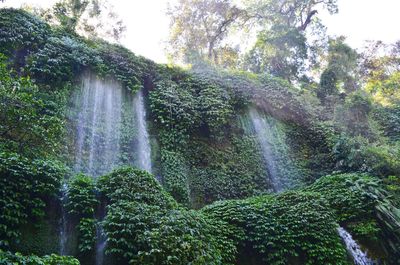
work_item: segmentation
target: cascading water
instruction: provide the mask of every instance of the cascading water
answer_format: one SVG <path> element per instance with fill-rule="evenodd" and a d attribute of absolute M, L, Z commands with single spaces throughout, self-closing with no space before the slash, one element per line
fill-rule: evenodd
<path fill-rule="evenodd" d="M 151 159 L 151 151 L 149 135 L 147 131 L 145 106 L 142 90 L 134 95 L 117 82 L 110 80 L 101 80 L 95 76 L 87 74 L 83 76 L 81 89 L 75 94 L 70 111 L 70 133 L 72 144 L 73 169 L 77 173 L 84 173 L 96 177 L 107 173 L 120 165 L 133 165 L 144 170 L 151 172 L 152 168 Z M 103 264 L 105 250 L 107 243 L 106 236 L 99 221 L 97 228 L 96 252 L 95 256 L 97 265 Z M 66 219 L 63 214 L 61 227 L 65 225 Z M 105 214 L 97 218 L 102 221 Z M 60 240 L 64 240 L 64 235 L 60 234 Z"/>
<path fill-rule="evenodd" d="M 97 265 L 102 265 L 104 262 L 104 254 L 107 243 L 107 239 L 105 234 L 103 230 L 103 228 L 101 224 L 98 224 L 96 228 L 96 239 L 97 237 L 96 244 L 95 263 Z"/>
<path fill-rule="evenodd" d="M 151 159 L 150 141 L 146 125 L 146 114 L 144 104 L 143 94 L 140 90 L 136 95 L 134 99 L 134 103 L 136 115 L 137 125 L 137 153 L 138 157 L 137 162 L 137 167 L 145 170 L 151 173 L 152 170 Z"/>
<path fill-rule="evenodd" d="M 346 246 L 348 253 L 351 255 L 355 265 L 373 265 L 377 263 L 375 262 L 367 256 L 367 253 L 363 252 L 360 247 L 357 243 L 352 237 L 344 228 L 340 227 L 337 229 L 340 236 L 344 242 Z"/>
<path fill-rule="evenodd" d="M 253 108 L 249 110 L 248 116 L 242 124 L 247 133 L 255 136 L 259 143 L 260 147 L 266 166 L 268 173 L 269 181 L 276 192 L 282 191 L 282 190 L 293 187 L 301 183 L 302 176 L 301 172 L 297 167 L 295 162 L 290 155 L 290 149 L 286 142 L 286 136 L 279 121 L 269 116 L 262 114 Z"/>
<path fill-rule="evenodd" d="M 121 151 L 120 142 L 121 138 L 122 104 L 122 88 L 118 83 L 110 81 L 105 82 L 88 75 L 83 78 L 83 82 L 81 90 L 76 94 L 73 109 L 77 115 L 73 117 L 74 122 L 75 142 L 75 147 L 74 156 L 75 154 L 74 168 L 75 172 L 82 172 L 93 176 L 97 176 L 105 173 L 119 164 Z"/>
<path fill-rule="evenodd" d="M 146 115 L 142 91 L 138 92 L 134 95 L 130 92 L 122 88 L 118 82 L 112 81 L 103 81 L 92 75 L 84 75 L 81 90 L 76 93 L 71 111 L 70 117 L 72 122 L 71 134 L 74 135 L 73 143 L 74 149 L 72 152 L 74 157 L 74 163 L 73 167 L 75 172 L 82 172 L 95 177 L 109 172 L 114 168 L 123 165 L 134 165 L 140 168 L 151 172 L 151 150 L 149 137 L 146 126 Z"/>
<path fill-rule="evenodd" d="M 67 239 L 68 234 L 67 227 L 67 220 L 65 208 L 64 206 L 66 202 L 67 198 L 67 185 L 63 184 L 61 192 L 61 211 L 60 230 L 60 236 L 59 234 L 60 242 L 60 255 L 67 255 L 67 243 L 68 237 Z"/>

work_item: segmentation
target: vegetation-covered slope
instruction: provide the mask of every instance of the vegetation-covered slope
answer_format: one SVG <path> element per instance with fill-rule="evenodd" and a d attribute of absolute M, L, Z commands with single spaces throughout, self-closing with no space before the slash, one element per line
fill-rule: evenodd
<path fill-rule="evenodd" d="M 348 264 L 346 250 L 337 232 L 338 225 L 344 226 L 367 248 L 373 257 L 387 264 L 397 264 L 400 258 L 399 187 L 400 168 L 398 138 L 397 108 L 376 105 L 364 93 L 356 92 L 344 99 L 336 98 L 337 104 L 321 105 L 315 93 L 294 88 L 285 81 L 270 76 L 227 72 L 204 65 L 188 70 L 157 64 L 135 55 L 123 47 L 98 40 L 88 40 L 59 28 L 52 27 L 25 11 L 1 8 L 0 13 L 0 173 L 2 190 L 0 194 L 0 262 L 7 264 L 13 262 L 33 264 L 77 264 L 76 259 L 49 255 L 59 251 L 59 222 L 65 210 L 69 219 L 67 231 L 71 234 L 67 243 L 68 253 L 78 258 L 82 264 L 94 264 L 100 224 L 107 238 L 105 264 Z M 161 180 L 161 186 L 148 172 L 124 167 L 96 179 L 72 171 L 70 154 L 67 111 L 72 93 L 79 87 L 81 74 L 88 71 L 105 79 L 117 79 L 131 94 L 143 89 L 148 109 L 154 172 Z M 271 173 L 254 129 L 249 129 L 249 108 L 276 120 L 279 136 L 290 152 L 278 144 L 276 153 L 288 152 L 286 158 L 295 164 L 299 171 L 283 171 L 287 178 L 301 180 L 289 190 L 276 194 L 272 193 Z M 60 201 L 63 183 L 69 200 Z M 13 252 L 39 256 L 23 257 Z"/>

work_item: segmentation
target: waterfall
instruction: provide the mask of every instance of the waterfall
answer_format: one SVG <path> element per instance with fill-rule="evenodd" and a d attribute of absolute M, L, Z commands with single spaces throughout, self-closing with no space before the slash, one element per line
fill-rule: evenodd
<path fill-rule="evenodd" d="M 92 74 L 85 74 L 82 78 L 82 83 L 80 89 L 74 95 L 69 115 L 70 121 L 70 134 L 73 162 L 73 168 L 76 173 L 84 173 L 96 177 L 108 173 L 116 167 L 124 165 L 133 165 L 144 170 L 152 172 L 150 140 L 146 124 L 146 115 L 143 92 L 139 91 L 134 94 L 121 86 L 118 82 L 111 80 L 102 80 Z M 105 215 L 103 211 L 101 215 L 96 218 L 100 221 L 96 229 L 97 236 L 95 253 L 96 265 L 104 264 L 104 253 L 107 243 L 107 239 L 102 227 L 101 222 Z M 60 237 L 62 242 L 66 235 L 63 228 Z"/>
<path fill-rule="evenodd" d="M 75 134 L 75 157 L 74 168 L 75 172 L 82 172 L 93 176 L 97 176 L 108 172 L 119 163 L 119 157 L 121 153 L 120 141 L 121 137 L 122 105 L 122 88 L 118 83 L 111 81 L 103 81 L 90 75 L 86 75 L 83 79 L 81 89 L 75 96 L 74 106 L 73 107 L 77 115 L 73 117 Z"/>
<path fill-rule="evenodd" d="M 376 264 L 372 259 L 368 258 L 367 254 L 361 250 L 360 246 L 357 243 L 352 237 L 344 228 L 340 227 L 337 229 L 340 236 L 344 242 L 346 246 L 348 252 L 352 257 L 355 265 L 372 265 Z"/>
<path fill-rule="evenodd" d="M 105 249 L 107 244 L 107 240 L 106 236 L 104 232 L 101 224 L 97 224 L 96 231 L 96 239 L 97 237 L 96 244 L 95 263 L 97 265 L 103 265 L 104 261 L 104 259 Z"/>
<path fill-rule="evenodd" d="M 283 128 L 283 124 L 274 118 L 264 115 L 253 108 L 248 111 L 247 124 L 241 124 L 248 133 L 254 135 L 259 143 L 267 171 L 269 180 L 274 190 L 278 192 L 288 188 L 291 188 L 300 184 L 303 177 L 293 158 L 291 156 L 291 151 L 286 142 L 286 136 Z"/>
<path fill-rule="evenodd" d="M 76 92 L 70 112 L 72 144 L 73 148 L 72 155 L 74 157 L 73 166 L 75 172 L 81 172 L 96 177 L 107 173 L 118 166 L 125 165 L 134 165 L 140 168 L 151 172 L 151 153 L 150 142 L 146 124 L 146 114 L 142 90 L 133 95 L 128 89 L 123 89 L 119 83 L 111 80 L 102 80 L 90 74 L 85 74 L 82 79 L 81 89 Z"/>
<path fill-rule="evenodd" d="M 67 198 L 67 184 L 63 184 L 61 192 L 62 192 L 61 199 L 61 215 L 59 236 L 60 244 L 60 255 L 67 255 L 67 239 L 68 234 L 67 227 L 67 214 L 64 206 L 66 202 Z"/>
<path fill-rule="evenodd" d="M 134 103 L 135 108 L 137 123 L 137 132 L 138 130 L 137 139 L 137 152 L 138 156 L 137 163 L 137 167 L 145 170 L 151 173 L 152 170 L 151 159 L 150 141 L 146 125 L 146 114 L 144 105 L 143 94 L 140 90 L 136 95 L 134 100 L 135 104 Z"/>

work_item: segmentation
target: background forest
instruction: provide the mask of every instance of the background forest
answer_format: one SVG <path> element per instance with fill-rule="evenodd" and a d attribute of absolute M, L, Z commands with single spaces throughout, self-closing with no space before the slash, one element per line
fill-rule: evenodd
<path fill-rule="evenodd" d="M 169 5 L 170 35 L 165 47 L 171 63 L 159 64 L 133 53 L 118 43 L 126 27 L 107 0 L 62 0 L 50 8 L 26 6 L 22 9 L 0 8 L 0 264 L 244 264 L 400 264 L 400 43 L 368 42 L 362 51 L 351 48 L 345 38 L 329 36 L 318 14 L 325 9 L 333 14 L 339 11 L 336 0 L 176 0 Z"/>

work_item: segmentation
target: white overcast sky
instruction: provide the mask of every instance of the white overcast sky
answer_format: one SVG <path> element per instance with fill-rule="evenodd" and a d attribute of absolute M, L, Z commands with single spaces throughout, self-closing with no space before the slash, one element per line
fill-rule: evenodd
<path fill-rule="evenodd" d="M 347 37 L 348 44 L 355 48 L 361 48 L 366 40 L 381 40 L 385 42 L 390 43 L 400 39 L 400 0 L 338 0 L 339 8 L 339 13 L 332 16 L 324 12 L 320 14 L 324 23 L 328 29 L 328 34 L 333 35 L 343 35 Z M 149 58 L 157 62 L 166 62 L 163 47 L 163 42 L 167 38 L 168 34 L 169 21 L 165 14 L 167 4 L 168 0 L 109 0 L 114 6 L 116 11 L 126 24 L 127 28 L 122 44 L 130 49 L 134 52 Z M 19 7 L 23 3 L 34 5 L 49 6 L 53 4 L 56 0 L 6 0 L 0 7 L 5 6 Z"/>

